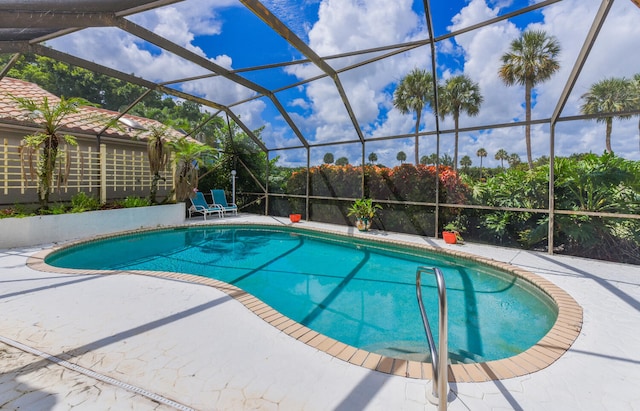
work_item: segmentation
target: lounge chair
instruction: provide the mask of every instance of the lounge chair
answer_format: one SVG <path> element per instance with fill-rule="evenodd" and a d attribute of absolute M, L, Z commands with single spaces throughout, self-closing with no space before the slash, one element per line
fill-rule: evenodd
<path fill-rule="evenodd" d="M 220 189 L 212 189 L 211 191 L 214 204 L 222 207 L 224 213 L 231 212 L 235 215 L 237 215 L 237 211 L 238 209 L 236 204 L 227 202 L 224 190 Z"/>
<path fill-rule="evenodd" d="M 190 199 L 192 205 L 188 208 L 189 217 L 190 219 L 193 213 L 198 213 L 203 214 L 205 220 L 207 219 L 207 215 L 217 213 L 220 218 L 223 216 L 223 210 L 221 206 L 215 205 L 211 205 L 207 203 L 202 192 L 196 192 L 196 196 Z"/>

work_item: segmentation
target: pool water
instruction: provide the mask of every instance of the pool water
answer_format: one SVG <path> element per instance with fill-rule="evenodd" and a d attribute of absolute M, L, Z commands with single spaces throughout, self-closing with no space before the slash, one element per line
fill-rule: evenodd
<path fill-rule="evenodd" d="M 548 296 L 523 279 L 479 263 L 417 249 L 283 227 L 261 226 L 209 226 L 162 230 L 105 239 L 68 248 L 52 254 L 45 260 L 50 265 L 67 268 L 118 270 L 149 270 L 188 273 L 222 280 L 245 290 L 292 319 L 343 343 L 391 357 L 423 361 L 429 361 L 428 348 L 416 298 L 415 281 L 416 270 L 418 266 L 439 267 L 445 278 L 449 311 L 449 349 L 452 362 L 480 362 L 510 357 L 528 349 L 549 331 L 557 318 L 557 308 Z M 438 341 L 438 305 L 434 275 L 423 275 L 423 298 L 434 336 Z"/>

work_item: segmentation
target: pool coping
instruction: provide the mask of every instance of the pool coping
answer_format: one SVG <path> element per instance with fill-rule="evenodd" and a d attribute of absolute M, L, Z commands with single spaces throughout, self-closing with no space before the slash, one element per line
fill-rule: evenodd
<path fill-rule="evenodd" d="M 542 339 L 525 351 L 512 357 L 480 363 L 464 364 L 448 364 L 449 382 L 482 382 L 512 378 L 527 375 L 548 367 L 561 357 L 572 345 L 579 335 L 582 328 L 583 318 L 583 308 L 564 290 L 538 275 L 510 264 L 456 250 L 443 249 L 431 245 L 386 238 L 370 238 L 359 232 L 348 233 L 314 227 L 296 225 L 295 229 L 370 240 L 376 242 L 409 247 L 413 249 L 420 249 L 483 263 L 523 279 L 550 297 L 558 307 L 558 316 L 553 326 Z M 124 231 L 65 243 L 41 250 L 28 258 L 27 266 L 38 271 L 79 275 L 142 275 L 183 281 L 213 287 L 235 299 L 263 320 L 296 340 L 339 359 L 364 368 L 407 378 L 431 380 L 433 376 L 431 363 L 391 358 L 354 347 L 323 335 L 283 315 L 256 297 L 241 289 L 225 282 L 190 274 L 156 271 L 110 270 L 88 270 L 59 268 L 45 264 L 45 259 L 50 253 L 80 244 L 137 233 L 187 227 L 191 224 L 177 225 Z M 199 225 L 215 226 L 252 225 L 285 228 L 291 226 L 281 224 L 226 221 L 222 224 L 216 223 Z"/>

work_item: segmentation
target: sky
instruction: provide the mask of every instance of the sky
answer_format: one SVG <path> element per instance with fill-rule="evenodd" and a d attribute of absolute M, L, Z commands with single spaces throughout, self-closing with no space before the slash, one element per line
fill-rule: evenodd
<path fill-rule="evenodd" d="M 533 95 L 533 119 L 549 118 L 553 112 L 600 4 L 598 0 L 564 0 L 533 12 L 436 42 L 437 77 L 442 81 L 454 75 L 465 74 L 478 84 L 484 100 L 477 117 L 461 116 L 460 127 L 484 126 L 524 120 L 524 87 L 506 86 L 498 76 L 501 56 L 525 30 L 542 30 L 557 39 L 561 47 L 559 71 L 549 80 L 536 86 Z M 305 57 L 236 0 L 189 0 L 128 17 L 132 21 L 228 69 L 237 70 L 264 65 L 297 61 Z M 422 0 L 266 0 L 262 3 L 318 55 L 324 57 L 428 38 Z M 431 69 L 429 45 L 363 65 L 356 64 L 388 52 L 377 52 L 328 60 L 333 69 L 354 68 L 340 72 L 339 77 L 364 137 L 371 138 L 413 134 L 415 125 L 415 114 L 401 114 L 393 105 L 393 93 L 399 81 L 414 68 Z M 322 73 L 314 64 L 294 64 L 282 67 L 238 73 L 262 87 L 272 90 L 305 138 L 313 145 L 358 139 L 358 135 L 332 79 L 326 77 L 306 83 L 299 83 Z M 172 81 L 205 74 L 206 70 L 115 28 L 91 28 L 47 42 L 52 47 L 152 81 Z M 581 97 L 595 82 L 612 77 L 630 77 L 640 72 L 640 9 L 628 0 L 618 0 L 613 6 L 561 116 L 580 114 Z M 174 83 L 172 87 L 228 105 L 251 130 L 264 126 L 261 136 L 268 148 L 301 146 L 300 142 L 270 100 L 264 97 L 254 99 L 256 92 L 219 77 Z M 469 26 L 535 3 L 521 0 L 453 0 L 432 2 L 433 25 L 436 39 Z M 474 165 L 480 165 L 476 151 L 483 147 L 488 153 L 482 165 L 492 167 L 500 165 L 493 155 L 501 149 L 517 154 L 526 162 L 524 127 L 507 127 L 460 133 L 459 156 L 470 155 Z M 605 149 L 605 124 L 593 121 L 558 122 L 555 143 L 556 156 L 586 151 L 602 154 Z M 629 159 L 640 160 L 640 140 L 637 117 L 626 120 L 613 120 L 612 146 L 615 153 Z M 413 159 L 413 138 L 366 142 L 365 153 L 375 152 L 380 163 L 390 166 L 397 165 L 396 154 L 404 150 L 409 160 Z M 346 156 L 353 165 L 361 162 L 361 145 L 357 143 L 317 147 L 311 150 L 311 164 L 320 164 L 325 153 L 331 152 L 335 158 Z M 549 154 L 549 125 L 533 125 L 532 130 L 533 158 Z M 302 149 L 273 151 L 270 156 L 279 156 L 279 165 L 306 165 L 306 151 Z M 420 156 L 435 153 L 436 136 L 420 137 Z M 453 156 L 453 133 L 444 133 L 440 136 L 440 153 Z M 435 131 L 435 116 L 427 109 L 422 116 L 421 131 Z M 438 123 L 441 130 L 453 130 L 453 119 L 448 117 Z"/>

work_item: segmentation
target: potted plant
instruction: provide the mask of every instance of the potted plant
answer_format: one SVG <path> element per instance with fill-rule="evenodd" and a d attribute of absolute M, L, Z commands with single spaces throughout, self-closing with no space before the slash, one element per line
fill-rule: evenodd
<path fill-rule="evenodd" d="M 463 244 L 464 240 L 460 233 L 465 230 L 462 225 L 460 225 L 458 221 L 452 221 L 445 225 L 443 229 L 442 235 L 445 243 L 450 244 L 457 244 L 455 243 Z"/>
<path fill-rule="evenodd" d="M 348 212 L 348 216 L 356 216 L 356 227 L 361 231 L 367 231 L 371 226 L 372 221 L 376 213 L 377 209 L 383 209 L 379 204 L 373 204 L 372 199 L 362 198 L 357 200 L 349 207 Z"/>
<path fill-rule="evenodd" d="M 289 201 L 291 209 L 289 216 L 291 222 L 294 223 L 300 222 L 302 215 L 299 211 L 301 207 L 300 200 L 298 199 L 289 199 Z"/>

